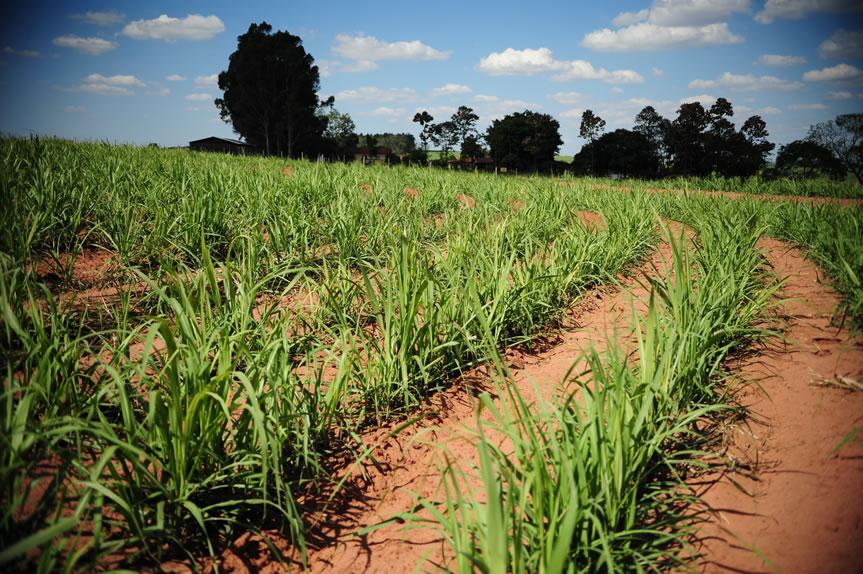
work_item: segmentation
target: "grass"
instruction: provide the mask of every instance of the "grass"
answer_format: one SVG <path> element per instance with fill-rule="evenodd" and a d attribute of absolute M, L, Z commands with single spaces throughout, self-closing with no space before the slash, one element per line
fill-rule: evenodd
<path fill-rule="evenodd" d="M 356 442 L 364 428 L 408 416 L 426 396 L 444 387 L 465 370 L 554 327 L 564 310 L 594 285 L 607 282 L 643 258 L 657 241 L 657 214 L 689 222 L 701 232 L 706 262 L 693 281 L 714 275 L 715 253 L 744 251 L 721 268 L 737 282 L 720 308 L 691 307 L 684 286 L 657 288 L 658 342 L 671 338 L 666 311 L 692 322 L 704 312 L 704 323 L 685 323 L 696 334 L 709 327 L 732 342 L 754 308 L 733 306 L 754 284 L 730 262 L 745 261 L 750 238 L 761 229 L 803 245 L 822 263 L 844 296 L 841 317 L 860 327 L 863 301 L 859 209 L 759 203 L 632 193 L 597 193 L 591 180 L 508 177 L 437 170 L 291 162 L 293 175 L 283 175 L 281 160 L 38 139 L 0 139 L 0 311 L 2 315 L 0 441 L 0 563 L 38 570 L 139 567 L 177 558 L 194 562 L 216 554 L 243 532 L 275 528 L 288 535 L 302 559 L 306 526 L 297 498 L 310 496 L 328 482 L 332 458 L 365 448 Z M 108 277 L 86 281 L 75 275 L 74 260 L 95 249 L 110 251 L 119 268 Z M 590 230 L 579 223 L 577 209 L 600 211 L 607 226 Z M 711 368 L 722 352 L 694 350 L 691 370 Z M 95 288 L 108 292 L 103 299 L 68 301 L 67 292 Z M 734 229 L 726 234 L 708 222 L 718 212 Z M 606 368 L 611 381 L 623 367 L 622 359 Z M 463 207 L 459 195 L 474 198 L 475 207 Z M 53 262 L 56 274 L 36 273 Z M 577 416 L 565 409 L 551 419 Z M 501 461 L 489 451 L 489 469 Z"/>

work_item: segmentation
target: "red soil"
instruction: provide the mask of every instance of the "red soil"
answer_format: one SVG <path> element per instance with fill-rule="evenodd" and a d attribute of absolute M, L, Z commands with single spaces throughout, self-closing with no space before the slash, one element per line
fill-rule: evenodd
<path fill-rule="evenodd" d="M 417 189 L 410 187 L 404 187 L 403 192 L 404 196 L 409 199 L 414 199 L 418 198 L 420 193 Z"/>
<path fill-rule="evenodd" d="M 863 445 L 858 443 L 835 449 L 853 428 L 863 428 L 863 393 L 825 386 L 824 382 L 861 381 L 863 370 L 863 340 L 831 326 L 830 319 L 839 299 L 813 263 L 805 259 L 800 251 L 773 239 L 764 239 L 759 243 L 779 277 L 788 277 L 781 296 L 787 299 L 780 308 L 790 322 L 785 333 L 785 343 L 747 361 L 738 372 L 747 380 L 758 380 L 761 388 L 748 385 L 739 399 L 749 410 L 750 418 L 730 431 L 729 453 L 740 468 L 715 480 L 701 480 L 696 489 L 708 507 L 710 521 L 699 530 L 704 556 L 700 566 L 703 572 L 731 572 L 840 573 L 863 572 Z"/>
<path fill-rule="evenodd" d="M 71 272 L 68 279 L 77 284 L 92 285 L 101 283 L 120 270 L 120 259 L 115 253 L 106 250 L 95 248 L 89 248 L 84 250 L 79 254 L 63 253 L 55 260 L 51 258 L 44 258 L 35 264 L 34 269 L 39 279 L 48 283 L 59 283 L 65 280 L 67 272 Z"/>
<path fill-rule="evenodd" d="M 606 227 L 606 223 L 603 217 L 600 213 L 594 211 L 580 210 L 574 210 L 574 212 L 577 216 L 581 224 L 588 230 L 605 229 Z"/>
<path fill-rule="evenodd" d="M 460 193 L 456 197 L 457 200 L 462 208 L 466 208 L 471 209 L 476 206 L 476 200 L 472 196 Z"/>

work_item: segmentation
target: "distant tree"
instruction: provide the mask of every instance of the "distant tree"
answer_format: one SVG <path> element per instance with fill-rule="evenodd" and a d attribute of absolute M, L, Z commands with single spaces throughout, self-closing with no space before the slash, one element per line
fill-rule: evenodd
<path fill-rule="evenodd" d="M 624 129 L 619 129 L 612 132 L 603 134 L 593 142 L 586 144 L 578 154 L 573 158 L 572 167 L 577 174 L 592 173 L 602 175 L 615 173 L 629 177 L 654 177 L 657 171 L 658 158 L 653 145 L 647 137 L 641 133 Z"/>
<path fill-rule="evenodd" d="M 705 175 L 705 144 L 703 135 L 712 118 L 699 102 L 683 103 L 679 108 L 676 117 L 671 123 L 668 140 L 669 148 L 672 158 L 674 172 L 681 175 Z"/>
<path fill-rule="evenodd" d="M 358 145 L 359 138 L 355 132 L 355 125 L 350 115 L 346 113 L 340 113 L 333 107 L 326 115 L 326 127 L 324 131 L 323 136 L 331 155 L 345 160 L 352 159 L 356 152 Z"/>
<path fill-rule="evenodd" d="M 606 123 L 603 119 L 597 116 L 592 110 L 588 109 L 583 112 L 579 132 L 579 137 L 588 141 L 588 144 L 593 144 L 603 131 Z M 591 151 L 591 173 L 594 169 L 593 145 L 589 148 Z"/>
<path fill-rule="evenodd" d="M 385 133 L 375 134 L 377 139 L 378 145 L 390 148 L 394 154 L 401 156 L 409 154 L 416 146 L 416 141 L 414 135 L 407 133 L 391 133 L 387 132 Z"/>
<path fill-rule="evenodd" d="M 657 158 L 657 172 L 659 172 L 668 159 L 668 140 L 671 124 L 671 122 L 660 114 L 651 106 L 645 106 L 638 114 L 635 119 L 633 131 L 642 135 L 649 141 L 653 151 Z"/>
<path fill-rule="evenodd" d="M 237 49 L 230 55 L 228 69 L 219 74 L 218 84 L 224 95 L 214 101 L 223 120 L 232 124 L 233 129 L 248 142 L 259 147 L 267 154 L 296 156 L 318 150 L 326 122 L 318 114 L 319 71 L 312 56 L 305 51 L 300 38 L 285 31 L 272 32 L 272 26 L 263 22 L 251 24 L 247 32 L 239 37 Z"/>
<path fill-rule="evenodd" d="M 813 141 L 804 139 L 794 141 L 781 147 L 776 160 L 776 169 L 785 176 L 796 176 L 807 178 L 825 175 L 833 179 L 844 179 L 847 173 L 846 167 L 833 154 L 829 149 Z"/>
<path fill-rule="evenodd" d="M 738 136 L 735 125 L 730 119 L 734 114 L 731 102 L 720 96 L 708 110 L 708 122 L 706 130 L 702 135 L 704 151 L 704 155 L 701 160 L 701 165 L 696 169 L 701 173 L 717 173 L 725 175 L 736 171 L 737 158 L 743 139 Z"/>
<path fill-rule="evenodd" d="M 811 127 L 806 139 L 817 143 L 825 147 L 855 175 L 859 183 L 863 183 L 863 113 L 840 115 L 834 120 L 817 124 Z"/>
<path fill-rule="evenodd" d="M 441 159 L 445 162 L 448 158 L 449 154 L 455 147 L 458 144 L 460 135 L 458 127 L 452 120 L 438 123 L 432 125 L 430 132 L 429 138 L 432 142 L 441 152 Z"/>
<path fill-rule="evenodd" d="M 415 115 L 412 121 L 419 124 L 422 129 L 420 136 L 420 139 L 423 145 L 423 149 L 427 152 L 429 140 L 430 141 L 432 123 L 434 119 L 427 111 L 423 111 L 415 114 Z"/>
<path fill-rule="evenodd" d="M 748 118 L 744 123 L 739 132 L 744 139 L 745 145 L 741 146 L 736 154 L 738 158 L 736 173 L 732 174 L 741 177 L 748 177 L 755 174 L 766 165 L 768 155 L 775 148 L 775 144 L 768 141 L 769 133 L 765 122 L 758 114 Z"/>
<path fill-rule="evenodd" d="M 471 137 L 477 140 L 479 135 L 476 129 L 476 125 L 479 119 L 479 117 L 472 108 L 465 106 L 460 106 L 452 116 L 450 121 L 452 122 L 458 139 L 457 144 L 463 147 L 466 140 Z"/>
<path fill-rule="evenodd" d="M 525 171 L 547 171 L 553 166 L 555 155 L 563 143 L 559 131 L 559 123 L 550 115 L 526 110 L 519 113 L 510 114 L 501 119 L 494 120 L 487 130 L 485 138 L 496 165 L 515 168 Z"/>

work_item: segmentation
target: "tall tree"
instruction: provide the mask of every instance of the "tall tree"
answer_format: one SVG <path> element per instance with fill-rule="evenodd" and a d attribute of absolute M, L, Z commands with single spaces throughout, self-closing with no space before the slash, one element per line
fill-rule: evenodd
<path fill-rule="evenodd" d="M 422 130 L 420 134 L 420 139 L 423 145 L 423 150 L 427 152 L 428 144 L 430 140 L 433 118 L 426 110 L 416 113 L 412 121 L 419 124 L 421 126 Z"/>
<path fill-rule="evenodd" d="M 837 158 L 855 175 L 859 183 L 863 183 L 863 113 L 840 115 L 834 120 L 817 124 L 811 127 L 806 139 L 813 141 L 827 148 Z"/>
<path fill-rule="evenodd" d="M 669 146 L 672 157 L 674 171 L 681 175 L 703 175 L 705 150 L 703 133 L 710 123 L 710 116 L 699 102 L 683 103 L 679 108 L 676 119 L 671 123 L 669 135 Z"/>
<path fill-rule="evenodd" d="M 247 32 L 238 37 L 238 46 L 229 58 L 228 70 L 219 73 L 218 84 L 224 95 L 214 101 L 223 120 L 232 124 L 234 131 L 251 143 L 261 148 L 267 154 L 295 156 L 315 150 L 319 145 L 326 121 L 318 115 L 319 72 L 312 56 L 305 51 L 300 38 L 285 31 L 272 32 L 272 26 L 263 22 L 251 24 Z"/>
<path fill-rule="evenodd" d="M 703 135 L 704 154 L 701 165 L 696 169 L 701 173 L 708 173 L 715 172 L 725 175 L 736 171 L 736 165 L 738 161 L 742 139 L 738 137 L 735 126 L 730 119 L 734 114 L 732 103 L 725 98 L 719 97 L 708 110 L 708 125 L 706 131 Z"/>
<path fill-rule="evenodd" d="M 450 152 L 459 143 L 459 133 L 458 128 L 454 122 L 450 120 L 431 125 L 429 138 L 441 152 L 442 159 L 447 160 Z"/>
<path fill-rule="evenodd" d="M 552 167 L 555 155 L 563 143 L 559 131 L 559 123 L 551 115 L 527 111 L 508 115 L 501 119 L 494 120 L 487 130 L 485 138 L 496 165 L 515 168 L 527 171 L 546 171 Z"/>
<path fill-rule="evenodd" d="M 476 127 L 479 117 L 472 108 L 465 106 L 460 106 L 452 116 L 450 121 L 452 122 L 458 139 L 457 144 L 463 147 L 467 139 L 473 137 L 476 141 L 478 138 Z"/>
<path fill-rule="evenodd" d="M 605 120 L 594 114 L 592 110 L 588 109 L 583 112 L 579 132 L 579 137 L 588 141 L 588 144 L 593 144 L 603 131 L 606 124 Z M 593 173 L 594 167 L 594 163 L 593 146 L 590 147 L 591 153 L 591 173 Z"/>
<path fill-rule="evenodd" d="M 660 114 L 651 106 L 645 106 L 637 115 L 635 119 L 633 131 L 642 135 L 648 140 L 658 161 L 656 163 L 658 173 L 668 159 L 668 135 L 670 130 L 671 122 Z"/>

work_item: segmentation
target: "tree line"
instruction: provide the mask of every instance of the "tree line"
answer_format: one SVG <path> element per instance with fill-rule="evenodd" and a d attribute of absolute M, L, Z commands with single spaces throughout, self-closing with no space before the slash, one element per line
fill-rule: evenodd
<path fill-rule="evenodd" d="M 559 122 L 550 115 L 527 110 L 493 120 L 484 133 L 478 130 L 479 115 L 472 108 L 461 105 L 450 117 L 437 122 L 428 111 L 417 112 L 412 121 L 418 125 L 420 148 L 412 134 L 358 134 L 352 117 L 335 109 L 335 98 L 319 99 L 320 71 L 298 37 L 282 30 L 274 33 L 269 23 L 251 24 L 247 32 L 238 37 L 237 49 L 229 57 L 228 69 L 218 75 L 223 97 L 214 100 L 222 118 L 242 137 L 266 155 L 320 157 L 350 162 L 362 150 L 389 149 L 392 162 L 426 163 L 429 144 L 440 150 L 439 165 L 491 165 L 523 172 L 569 171 L 575 174 L 601 176 L 615 174 L 627 177 L 702 176 L 747 177 L 758 173 L 806 177 L 825 175 L 841 179 L 850 171 L 860 179 L 863 168 L 863 114 L 844 115 L 812 127 L 807 137 L 780 148 L 775 168 L 765 169 L 775 144 L 770 142 L 766 122 L 758 115 L 749 116 L 738 129 L 733 122 L 734 112 L 731 101 L 721 97 L 707 108 L 698 102 L 680 104 L 674 119 L 664 118 L 653 106 L 646 106 L 635 116 L 633 128 L 605 132 L 606 122 L 591 110 L 583 111 L 578 135 L 587 142 L 569 163 L 555 161 L 562 142 Z"/>

